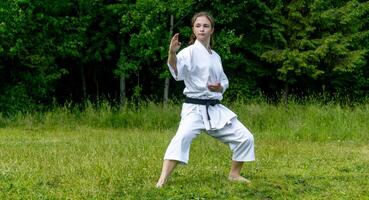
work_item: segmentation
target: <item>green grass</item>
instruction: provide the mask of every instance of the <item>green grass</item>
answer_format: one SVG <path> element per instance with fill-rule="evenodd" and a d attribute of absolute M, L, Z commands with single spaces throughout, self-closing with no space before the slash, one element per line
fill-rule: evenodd
<path fill-rule="evenodd" d="M 0 148 L 1 161 L 0 166 L 0 199 L 7 199 L 111 199 L 163 199 L 188 199 L 192 198 L 219 199 L 242 199 L 246 198 L 255 199 L 364 199 L 368 197 L 369 179 L 369 144 L 349 142 L 314 142 L 304 141 L 294 142 L 283 140 L 256 140 L 256 151 L 257 161 L 246 165 L 242 173 L 253 181 L 251 186 L 231 183 L 226 180 L 229 165 L 230 151 L 226 146 L 203 134 L 195 140 L 192 146 L 191 157 L 189 165 L 179 167 L 170 180 L 167 187 L 159 190 L 153 187 L 159 175 L 163 153 L 174 131 L 163 131 L 117 130 L 83 128 L 75 131 L 31 131 L 12 129 L 1 129 L 0 134 L 1 143 Z"/>
<path fill-rule="evenodd" d="M 309 104 L 305 105 L 291 104 L 288 109 L 280 105 L 234 103 L 229 105 L 252 131 L 255 137 L 256 151 L 256 162 L 246 163 L 242 174 L 253 181 L 250 186 L 228 182 L 226 178 L 228 173 L 231 154 L 227 146 L 202 133 L 192 144 L 189 165 L 178 167 L 165 187 L 159 190 L 154 187 L 160 172 L 164 152 L 177 127 L 180 106 L 172 104 L 164 108 L 150 103 L 138 109 L 125 108 L 115 109 L 105 105 L 97 108 L 91 106 L 84 110 L 80 111 L 69 108 L 58 108 L 49 112 L 17 115 L 10 118 L 0 117 L 0 199 L 369 199 L 369 133 L 368 129 L 369 105 L 361 105 L 353 108 L 330 105 Z"/>

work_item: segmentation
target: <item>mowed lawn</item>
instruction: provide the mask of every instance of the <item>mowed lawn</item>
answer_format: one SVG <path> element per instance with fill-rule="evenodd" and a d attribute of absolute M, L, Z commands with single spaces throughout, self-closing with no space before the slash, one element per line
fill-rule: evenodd
<path fill-rule="evenodd" d="M 245 165 L 243 175 L 252 180 L 251 186 L 227 181 L 231 153 L 227 146 L 203 133 L 192 144 L 189 165 L 179 166 L 165 187 L 157 190 L 154 185 L 160 173 L 163 155 L 168 144 L 175 132 L 176 128 L 164 129 L 164 131 L 135 128 L 95 128 L 79 126 L 71 128 L 0 128 L 0 199 L 369 199 L 369 141 L 351 140 L 326 140 L 320 141 L 271 137 L 261 131 L 254 131 L 257 161 Z"/>

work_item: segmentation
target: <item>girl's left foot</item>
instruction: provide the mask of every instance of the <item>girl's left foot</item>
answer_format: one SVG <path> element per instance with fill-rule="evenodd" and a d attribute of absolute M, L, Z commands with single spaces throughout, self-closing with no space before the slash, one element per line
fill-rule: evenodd
<path fill-rule="evenodd" d="M 238 182 L 242 183 L 251 184 L 251 181 L 241 176 L 231 176 L 231 174 L 228 178 L 228 180 L 234 182 Z"/>
<path fill-rule="evenodd" d="M 163 180 L 159 179 L 156 185 L 156 189 L 157 187 L 158 189 L 163 187 L 166 182 L 166 180 Z"/>

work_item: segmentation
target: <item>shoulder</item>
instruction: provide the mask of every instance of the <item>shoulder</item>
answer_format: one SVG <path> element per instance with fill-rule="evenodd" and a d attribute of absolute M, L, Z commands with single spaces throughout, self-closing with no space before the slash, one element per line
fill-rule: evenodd
<path fill-rule="evenodd" d="M 191 55 L 191 53 L 194 47 L 193 43 L 192 45 L 190 45 L 186 47 L 179 51 L 180 52 L 176 55 L 178 56 Z"/>

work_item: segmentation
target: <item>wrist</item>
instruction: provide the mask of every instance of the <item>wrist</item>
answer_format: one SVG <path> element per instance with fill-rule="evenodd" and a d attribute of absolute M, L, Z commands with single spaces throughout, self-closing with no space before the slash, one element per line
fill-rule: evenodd
<path fill-rule="evenodd" d="M 223 87 L 221 86 L 220 85 L 219 90 L 218 92 L 222 93 L 223 91 Z"/>

